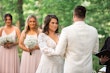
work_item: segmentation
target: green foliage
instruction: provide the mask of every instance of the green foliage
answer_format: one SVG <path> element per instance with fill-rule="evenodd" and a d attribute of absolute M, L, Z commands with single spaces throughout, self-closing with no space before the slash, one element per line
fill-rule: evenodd
<path fill-rule="evenodd" d="M 94 54 L 93 57 L 93 69 L 96 70 L 97 73 L 102 66 L 100 64 L 99 66 L 99 61 L 98 56 L 97 58 Z"/>
<path fill-rule="evenodd" d="M 64 27 L 69 25 L 72 24 L 73 10 L 74 6 L 80 3 L 80 0 L 79 2 L 70 0 L 55 0 L 57 1 L 51 0 L 46 1 L 48 0 L 43 0 L 41 1 L 40 2 L 39 12 L 40 18 L 38 19 L 42 20 L 39 22 L 43 22 L 43 18 L 48 14 L 54 14 L 58 16 L 56 17 L 58 17 L 60 22 L 60 26 L 63 26 Z"/>
<path fill-rule="evenodd" d="M 96 27 L 100 35 L 101 33 L 102 37 L 104 34 L 105 38 L 109 36 L 110 34 L 109 32 L 110 30 L 109 26 L 110 28 L 110 19 L 109 15 L 110 7 L 110 3 L 109 5 L 110 1 L 108 0 L 86 0 L 90 2 L 90 5 L 86 8 L 88 9 L 88 13 L 86 14 L 88 14 L 87 19 L 89 20 L 88 23 L 91 23 L 92 26 Z"/>
<path fill-rule="evenodd" d="M 16 0 L 0 0 L 0 21 L 2 24 L 0 24 L 1 25 L 3 25 L 3 21 L 3 17 L 5 13 L 10 13 L 14 16 L 13 21 L 15 22 L 16 21 L 17 17 L 16 10 L 16 3 L 17 5 Z M 16 19 L 14 19 L 15 17 Z"/>

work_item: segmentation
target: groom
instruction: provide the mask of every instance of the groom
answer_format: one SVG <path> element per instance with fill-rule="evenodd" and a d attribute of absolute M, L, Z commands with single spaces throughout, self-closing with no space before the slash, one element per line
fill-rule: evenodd
<path fill-rule="evenodd" d="M 99 44 L 98 35 L 97 30 L 93 27 L 85 23 L 84 21 L 86 13 L 86 8 L 82 6 L 77 6 L 74 10 L 73 16 L 74 14 L 73 19 L 74 23 L 71 25 L 63 29 L 60 36 L 59 41 L 54 52 L 51 52 L 51 56 L 53 53 L 53 55 L 57 54 L 58 55 L 63 55 L 65 59 L 64 68 L 64 73 L 92 73 L 92 53 L 94 53 L 94 54 L 98 52 Z M 47 51 L 48 53 L 50 52 L 48 51 Z"/>

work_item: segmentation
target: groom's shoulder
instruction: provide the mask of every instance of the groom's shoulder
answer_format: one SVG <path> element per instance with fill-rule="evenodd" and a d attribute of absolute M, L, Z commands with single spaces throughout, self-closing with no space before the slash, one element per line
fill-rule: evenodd
<path fill-rule="evenodd" d="M 94 26 L 88 25 L 87 29 L 88 27 L 88 31 L 86 31 L 92 34 L 97 35 L 98 35 L 98 31 Z"/>
<path fill-rule="evenodd" d="M 62 30 L 65 31 L 69 30 L 72 26 L 73 25 L 69 25 L 69 26 L 63 28 Z"/>
<path fill-rule="evenodd" d="M 62 29 L 62 32 L 67 32 L 68 31 L 68 27 L 66 27 Z"/>
<path fill-rule="evenodd" d="M 94 26 L 88 25 L 90 30 L 97 31 L 97 30 Z"/>

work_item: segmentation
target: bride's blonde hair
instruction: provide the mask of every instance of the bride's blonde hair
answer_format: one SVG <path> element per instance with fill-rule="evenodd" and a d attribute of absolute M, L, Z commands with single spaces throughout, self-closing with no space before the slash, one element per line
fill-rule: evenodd
<path fill-rule="evenodd" d="M 30 18 L 34 18 L 36 22 L 36 24 L 35 28 L 34 28 L 37 33 L 38 31 L 38 22 L 36 16 L 32 15 L 29 15 L 26 20 L 25 23 L 25 25 L 24 30 L 25 34 L 30 30 L 28 22 L 29 22 Z"/>

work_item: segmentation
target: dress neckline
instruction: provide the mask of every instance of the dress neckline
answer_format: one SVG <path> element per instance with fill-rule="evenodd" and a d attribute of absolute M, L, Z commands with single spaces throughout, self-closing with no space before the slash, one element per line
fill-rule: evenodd
<path fill-rule="evenodd" d="M 36 36 L 37 38 L 37 34 L 26 34 L 26 36 Z"/>
<path fill-rule="evenodd" d="M 3 32 L 7 35 L 9 35 L 13 33 L 14 32 L 16 31 L 14 30 L 11 32 L 7 34 L 4 29 Z"/>
<path fill-rule="evenodd" d="M 57 45 L 58 42 L 57 42 L 51 38 L 51 37 L 44 33 L 48 38 L 49 38 Z M 57 34 L 56 35 L 59 37 Z M 59 38 L 58 37 L 58 39 L 59 39 Z"/>

